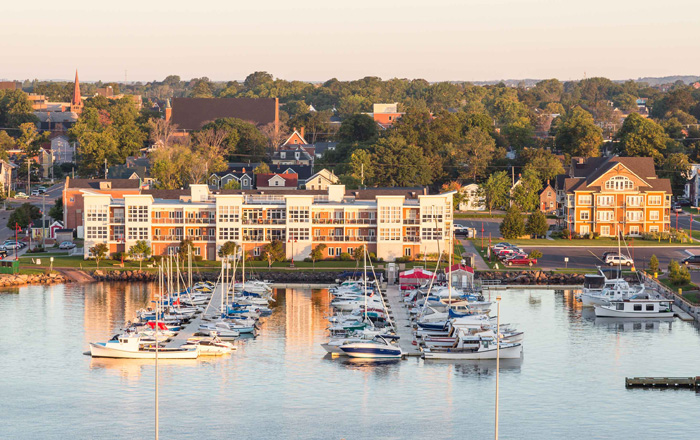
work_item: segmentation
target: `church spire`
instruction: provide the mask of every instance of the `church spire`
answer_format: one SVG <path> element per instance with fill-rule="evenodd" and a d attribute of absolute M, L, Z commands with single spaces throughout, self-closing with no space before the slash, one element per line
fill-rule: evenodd
<path fill-rule="evenodd" d="M 78 74 L 77 68 L 76 70 L 74 88 L 73 95 L 71 101 L 71 111 L 77 113 L 81 113 L 83 106 L 80 90 Z"/>

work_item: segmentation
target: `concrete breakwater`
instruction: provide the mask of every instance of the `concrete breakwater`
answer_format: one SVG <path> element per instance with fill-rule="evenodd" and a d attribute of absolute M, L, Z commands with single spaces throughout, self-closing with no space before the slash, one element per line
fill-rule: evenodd
<path fill-rule="evenodd" d="M 54 273 L 48 274 L 41 274 L 25 275 L 21 274 L 11 275 L 0 275 L 0 287 L 21 286 L 31 284 L 56 284 L 69 282 L 69 280 L 62 275 Z"/>
<path fill-rule="evenodd" d="M 572 285 L 583 284 L 584 278 L 584 274 L 566 273 L 559 273 L 540 271 L 485 271 L 476 273 L 476 278 L 482 280 L 494 280 L 498 281 L 502 284 L 529 285 Z"/>
<path fill-rule="evenodd" d="M 333 284 L 342 272 L 334 272 L 320 271 L 316 272 L 300 271 L 260 271 L 255 273 L 255 279 L 261 279 L 268 280 L 274 283 L 299 283 L 303 284 L 316 283 Z M 96 281 L 155 281 L 157 276 L 156 272 L 150 271 L 150 272 L 135 270 L 116 271 L 96 270 L 91 275 Z M 219 276 L 219 272 L 195 272 L 193 275 L 193 281 L 211 281 L 216 282 Z M 237 277 L 240 281 L 240 273 Z"/>

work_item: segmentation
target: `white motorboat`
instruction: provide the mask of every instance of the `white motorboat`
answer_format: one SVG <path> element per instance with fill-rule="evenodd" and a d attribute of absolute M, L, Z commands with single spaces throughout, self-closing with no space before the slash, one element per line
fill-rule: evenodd
<path fill-rule="evenodd" d="M 248 280 L 243 283 L 239 282 L 234 284 L 234 289 L 237 291 L 244 291 L 254 293 L 268 293 L 272 292 L 272 289 L 267 282 L 261 281 Z"/>
<path fill-rule="evenodd" d="M 497 346 L 498 343 L 493 332 L 486 332 L 475 335 L 467 335 L 460 330 L 459 337 L 452 347 L 436 347 L 426 348 L 423 353 L 423 359 L 430 359 L 471 360 L 512 359 L 520 358 L 522 351 L 522 343 L 512 343 L 500 342 L 500 347 Z"/>
<path fill-rule="evenodd" d="M 223 341 L 215 336 L 213 337 L 205 337 L 201 338 L 195 337 L 188 339 L 186 344 L 182 345 L 181 348 L 195 348 L 199 350 L 199 354 L 203 356 L 218 356 L 226 354 L 236 350 L 236 346 L 228 342 Z"/>
<path fill-rule="evenodd" d="M 382 359 L 401 358 L 403 353 L 400 347 L 393 345 L 381 336 L 377 336 L 376 338 L 370 341 L 355 342 L 339 345 L 340 350 L 348 356 L 353 358 L 376 359 Z"/>
<path fill-rule="evenodd" d="M 155 359 L 156 355 L 156 351 L 154 347 L 142 347 L 140 337 L 133 335 L 117 335 L 108 341 L 103 343 L 90 343 L 90 352 L 92 357 L 118 358 L 125 359 Z M 158 359 L 196 359 L 199 354 L 198 348 L 172 348 L 158 347 Z"/>
<path fill-rule="evenodd" d="M 231 340 L 239 337 L 241 332 L 239 330 L 235 329 L 228 322 L 219 321 L 219 322 L 199 324 L 198 331 L 201 333 L 213 333 L 219 338 L 223 340 Z"/>
<path fill-rule="evenodd" d="M 620 300 L 612 301 L 606 305 L 595 305 L 595 312 L 596 317 L 626 318 L 669 318 L 674 316 L 671 304 L 669 300 L 646 299 L 638 299 L 632 298 L 628 300 Z"/>
<path fill-rule="evenodd" d="M 597 305 L 608 305 L 612 301 L 624 300 L 632 297 L 641 295 L 646 290 L 642 282 L 637 286 L 632 286 L 617 273 L 615 278 L 607 278 L 604 272 L 599 267 L 599 274 L 594 275 L 590 274 L 585 275 L 583 292 L 580 296 L 583 307 L 593 307 Z"/>

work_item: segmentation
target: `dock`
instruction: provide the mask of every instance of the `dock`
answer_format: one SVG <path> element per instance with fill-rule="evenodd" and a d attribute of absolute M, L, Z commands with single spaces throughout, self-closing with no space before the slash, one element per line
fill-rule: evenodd
<path fill-rule="evenodd" d="M 625 379 L 625 384 L 627 388 L 687 388 L 694 389 L 698 392 L 700 392 L 700 376 L 693 377 L 629 377 Z"/>
<path fill-rule="evenodd" d="M 383 291 L 383 295 L 389 309 L 390 318 L 394 324 L 396 332 L 400 338 L 398 342 L 405 356 L 412 357 L 420 357 L 422 353 L 418 345 L 412 345 L 415 338 L 413 332 L 413 325 L 411 321 L 408 309 L 405 303 L 401 302 L 402 295 L 399 289 L 398 285 L 390 285 Z"/>
<path fill-rule="evenodd" d="M 217 284 L 211 298 L 206 307 L 203 313 L 198 315 L 183 328 L 178 333 L 174 338 L 164 345 L 167 348 L 178 348 L 187 342 L 187 339 L 192 337 L 198 330 L 199 326 L 205 317 L 218 316 L 219 314 L 219 308 L 221 301 L 221 297 L 223 293 L 223 288 L 222 284 Z"/>

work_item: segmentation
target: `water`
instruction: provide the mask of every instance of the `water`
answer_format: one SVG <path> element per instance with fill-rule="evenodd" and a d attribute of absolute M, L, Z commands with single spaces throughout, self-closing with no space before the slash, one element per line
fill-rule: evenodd
<path fill-rule="evenodd" d="M 160 438 L 321 439 L 417 439 L 488 438 L 493 436 L 495 362 L 425 362 L 417 358 L 380 364 L 325 358 L 320 343 L 324 341 L 329 299 L 326 291 L 278 290 L 274 315 L 268 318 L 258 339 L 242 341 L 238 352 L 226 358 L 160 362 Z M 694 324 L 682 322 L 647 324 L 605 324 L 583 316 L 570 292 L 538 291 L 508 291 L 502 294 L 502 319 L 526 331 L 523 361 L 501 363 L 500 435 L 502 439 L 697 438 L 696 419 L 700 396 L 689 390 L 625 390 L 624 376 L 688 376 L 700 374 L 700 334 Z M 150 287 L 140 284 L 90 284 L 62 286 L 33 286 L 0 293 L 0 339 L 3 350 L 0 360 L 0 437 L 4 439 L 27 438 L 147 438 L 153 436 L 153 361 L 92 359 L 82 354 L 90 342 L 107 340 L 139 308 L 148 303 Z"/>

